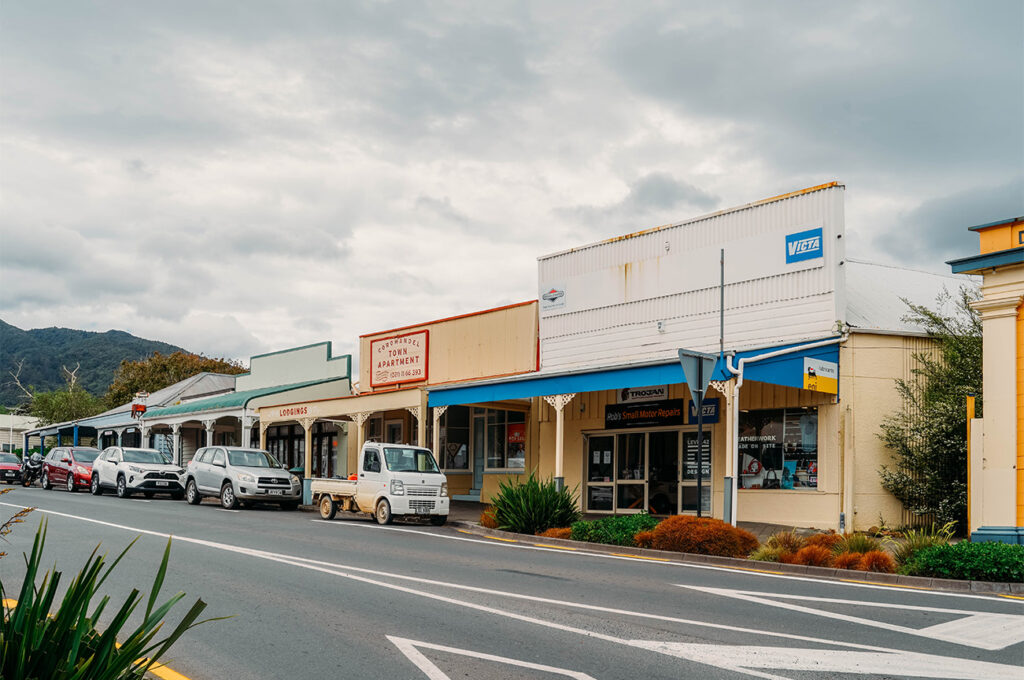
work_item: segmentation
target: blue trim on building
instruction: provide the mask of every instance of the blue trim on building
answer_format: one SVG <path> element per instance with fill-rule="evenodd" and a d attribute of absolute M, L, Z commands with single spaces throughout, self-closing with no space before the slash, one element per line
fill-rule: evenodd
<path fill-rule="evenodd" d="M 431 407 L 529 398 L 556 394 L 589 392 L 654 385 L 686 383 L 685 376 L 678 361 L 660 364 L 593 370 L 584 372 L 544 376 L 525 376 L 515 379 L 478 384 L 428 389 L 428 403 Z M 839 363 L 839 347 L 835 344 L 797 352 L 746 365 L 744 379 L 799 388 L 803 387 L 803 358 L 808 357 Z M 801 342 L 740 352 L 734 356 L 734 367 L 739 359 L 795 347 L 809 343 Z M 720 360 L 713 374 L 713 380 L 727 380 L 731 376 Z"/>
<path fill-rule="evenodd" d="M 1016 222 L 1024 221 L 1024 216 L 1021 216 L 980 225 L 968 227 L 968 230 L 977 231 L 991 227 L 1009 224 Z"/>
<path fill-rule="evenodd" d="M 981 527 L 970 535 L 971 542 L 1000 542 L 1015 545 L 1024 545 L 1024 527 L 1000 526 L 994 526 L 990 527 Z"/>
<path fill-rule="evenodd" d="M 1024 263 L 1024 245 L 1006 250 L 947 261 L 954 274 L 968 273 L 989 268 Z"/>

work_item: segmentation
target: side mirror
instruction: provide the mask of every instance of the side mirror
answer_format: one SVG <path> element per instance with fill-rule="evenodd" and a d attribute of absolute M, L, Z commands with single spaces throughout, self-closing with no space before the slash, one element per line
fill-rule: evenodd
<path fill-rule="evenodd" d="M 64 463 L 69 463 L 71 462 L 69 457 L 68 456 L 64 456 L 61 458 L 61 462 Z"/>
<path fill-rule="evenodd" d="M 216 466 L 224 468 L 226 465 L 223 461 L 219 461 L 217 462 L 213 462 L 212 464 Z"/>

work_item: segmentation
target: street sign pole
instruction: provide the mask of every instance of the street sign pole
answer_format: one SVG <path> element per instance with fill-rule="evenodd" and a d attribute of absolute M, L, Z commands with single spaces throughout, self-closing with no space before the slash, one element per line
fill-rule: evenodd
<path fill-rule="evenodd" d="M 696 392 L 698 430 L 697 435 L 697 517 L 702 517 L 702 486 L 703 474 L 702 474 L 703 462 L 703 389 Z M 698 384 L 703 385 L 704 362 L 698 362 Z"/>
<path fill-rule="evenodd" d="M 679 360 L 696 409 L 698 429 L 696 458 L 697 464 L 697 516 L 702 517 L 702 496 L 703 476 L 702 472 L 703 456 L 703 400 L 715 366 L 716 356 L 694 351 L 679 349 L 678 354 Z"/>

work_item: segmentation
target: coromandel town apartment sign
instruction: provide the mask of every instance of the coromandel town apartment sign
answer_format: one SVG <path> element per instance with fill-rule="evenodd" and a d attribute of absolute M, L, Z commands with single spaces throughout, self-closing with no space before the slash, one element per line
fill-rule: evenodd
<path fill-rule="evenodd" d="M 411 333 L 371 341 L 370 353 L 371 369 L 371 387 L 379 387 L 383 386 L 424 381 L 428 379 L 428 357 L 429 331 L 424 330 Z"/>

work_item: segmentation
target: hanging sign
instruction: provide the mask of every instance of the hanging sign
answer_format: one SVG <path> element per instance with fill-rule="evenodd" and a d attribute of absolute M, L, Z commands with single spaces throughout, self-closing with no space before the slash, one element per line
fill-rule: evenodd
<path fill-rule="evenodd" d="M 371 387 L 375 387 L 424 381 L 428 379 L 428 360 L 429 330 L 424 330 L 407 334 L 374 340 L 370 342 Z"/>
<path fill-rule="evenodd" d="M 820 359 L 804 357 L 803 388 L 832 394 L 838 394 L 838 363 L 826 361 Z"/>
<path fill-rule="evenodd" d="M 624 388 L 619 391 L 618 396 L 618 403 L 639 403 L 666 400 L 669 396 L 669 389 L 667 385 L 633 388 Z"/>
<path fill-rule="evenodd" d="M 610 404 L 605 406 L 605 428 L 612 429 L 639 427 L 651 427 L 684 425 L 684 399 L 671 399 L 656 402 L 637 404 Z"/>

